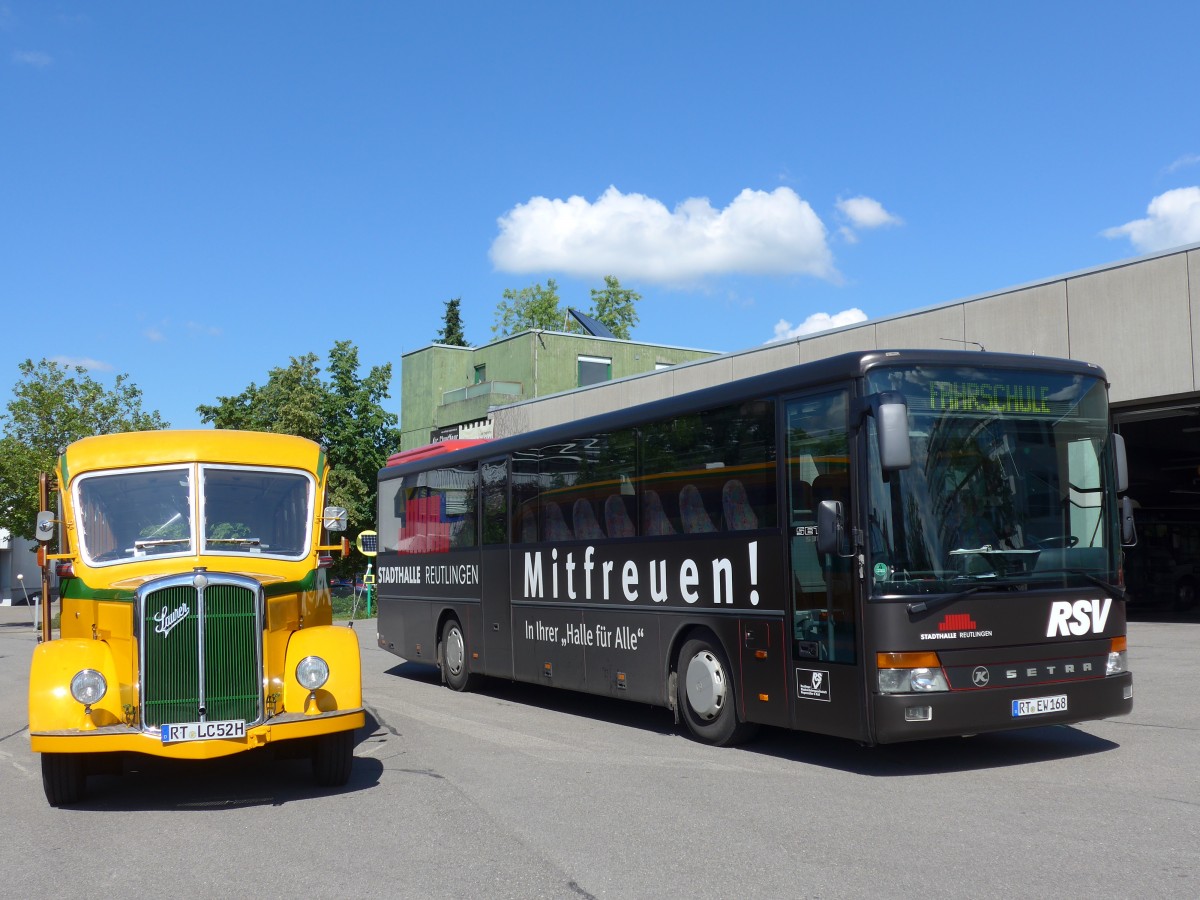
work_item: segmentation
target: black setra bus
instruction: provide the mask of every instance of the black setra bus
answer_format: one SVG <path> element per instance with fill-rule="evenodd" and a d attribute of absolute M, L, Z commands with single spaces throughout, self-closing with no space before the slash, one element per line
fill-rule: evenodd
<path fill-rule="evenodd" d="M 847 354 L 509 438 L 398 453 L 379 474 L 379 645 L 405 659 L 435 663 L 451 689 L 467 690 L 479 675 L 538 683 L 670 707 L 698 740 L 734 744 L 762 723 L 880 743 L 1088 720 L 1124 714 L 1133 708 L 1121 566 L 1126 464 L 1122 440 L 1110 432 L 1105 375 L 1098 367 L 1073 361 L 999 354 L 903 350 Z"/>

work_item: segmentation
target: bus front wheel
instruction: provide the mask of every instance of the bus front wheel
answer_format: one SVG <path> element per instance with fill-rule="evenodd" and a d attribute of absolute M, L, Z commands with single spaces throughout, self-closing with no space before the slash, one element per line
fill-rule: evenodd
<path fill-rule="evenodd" d="M 313 746 L 311 760 L 314 780 L 320 787 L 342 787 L 349 781 L 353 767 L 354 731 L 341 731 L 317 737 Z"/>
<path fill-rule="evenodd" d="M 45 795 L 50 806 L 57 807 L 75 804 L 82 800 L 85 794 L 86 780 L 82 756 L 74 753 L 41 753 L 42 778 Z"/>
<path fill-rule="evenodd" d="M 716 643 L 700 638 L 693 638 L 684 644 L 678 659 L 677 672 L 677 703 L 688 729 L 698 740 L 718 746 L 729 746 L 748 740 L 757 729 L 753 725 L 740 721 L 737 714 L 734 685 L 731 676 L 731 668 L 722 650 Z"/>
<path fill-rule="evenodd" d="M 460 623 L 455 619 L 448 619 L 443 627 L 440 654 L 440 664 L 445 683 L 453 690 L 461 692 L 471 690 L 477 682 L 477 676 L 471 674 L 464 635 Z"/>

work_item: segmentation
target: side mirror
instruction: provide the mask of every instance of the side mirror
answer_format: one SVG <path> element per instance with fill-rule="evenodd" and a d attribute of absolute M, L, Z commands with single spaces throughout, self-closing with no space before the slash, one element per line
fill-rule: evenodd
<path fill-rule="evenodd" d="M 324 509 L 323 518 L 325 528 L 330 532 L 342 532 L 346 530 L 348 526 L 348 514 L 345 508 L 334 506 L 329 506 Z"/>
<path fill-rule="evenodd" d="M 906 401 L 901 393 L 891 391 L 871 395 L 865 399 L 864 414 L 869 414 L 875 419 L 877 443 L 881 468 L 886 472 L 909 468 L 912 463 L 912 449 L 909 431 Z"/>
<path fill-rule="evenodd" d="M 817 514 L 817 552 L 822 555 L 829 554 L 841 556 L 845 535 L 844 512 L 842 501 L 824 500 L 819 503 Z"/>
<path fill-rule="evenodd" d="M 1133 502 L 1131 498 L 1124 496 L 1121 500 L 1121 537 L 1123 546 L 1135 546 L 1137 543 L 1137 539 L 1133 508 Z"/>
<path fill-rule="evenodd" d="M 1113 455 L 1115 472 L 1116 490 L 1118 494 L 1126 492 L 1129 486 L 1128 464 L 1125 443 L 1123 436 L 1115 432 L 1110 436 L 1113 443 Z"/>
<path fill-rule="evenodd" d="M 42 511 L 37 514 L 36 521 L 35 532 L 36 539 L 42 543 L 47 543 L 54 539 L 56 521 L 54 513 L 49 511 Z"/>

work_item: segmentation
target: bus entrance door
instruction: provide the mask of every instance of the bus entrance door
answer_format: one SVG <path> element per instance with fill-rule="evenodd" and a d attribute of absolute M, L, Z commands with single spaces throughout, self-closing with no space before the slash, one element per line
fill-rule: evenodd
<path fill-rule="evenodd" d="M 786 403 L 790 572 L 792 611 L 791 653 L 795 727 L 827 734 L 856 737 L 863 732 L 863 676 L 858 654 L 858 619 L 854 592 L 852 559 L 817 552 L 817 510 L 822 500 L 839 500 L 848 513 L 851 509 L 846 391 L 837 391 L 792 399 Z"/>

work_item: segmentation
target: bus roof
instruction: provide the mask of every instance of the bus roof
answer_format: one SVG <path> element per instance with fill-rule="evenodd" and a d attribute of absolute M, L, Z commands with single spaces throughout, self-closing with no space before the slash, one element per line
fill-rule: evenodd
<path fill-rule="evenodd" d="M 1076 360 L 998 352 L 931 349 L 889 349 L 856 351 L 741 378 L 721 382 L 715 385 L 588 417 L 555 424 L 538 430 L 486 441 L 471 442 L 461 441 L 459 448 L 395 461 L 379 472 L 379 478 L 391 478 L 424 468 L 420 462 L 435 455 L 455 453 L 454 463 L 471 461 L 586 434 L 627 427 L 646 421 L 677 416 L 762 396 L 806 389 L 859 377 L 878 367 L 926 364 L 941 366 L 974 365 L 1000 369 L 1032 369 L 1088 375 L 1107 383 L 1105 371 L 1097 365 Z M 488 444 L 483 447 L 465 445 Z"/>
<path fill-rule="evenodd" d="M 72 443 L 63 454 L 61 462 L 63 479 L 84 472 L 124 467 L 196 462 L 267 465 L 297 468 L 321 474 L 325 461 L 324 453 L 318 444 L 305 438 L 282 434 L 215 429 L 211 430 L 169 430 L 128 432 L 88 437 Z"/>
<path fill-rule="evenodd" d="M 387 461 L 386 466 L 394 466 L 425 459 L 434 456 L 472 447 L 480 444 L 487 443 L 487 439 L 454 439 L 434 443 L 392 454 Z"/>

